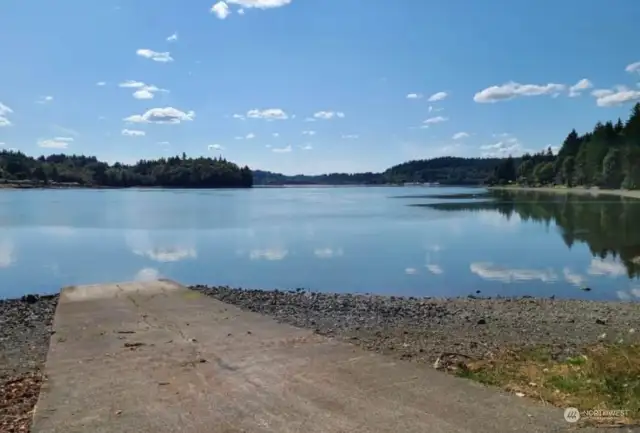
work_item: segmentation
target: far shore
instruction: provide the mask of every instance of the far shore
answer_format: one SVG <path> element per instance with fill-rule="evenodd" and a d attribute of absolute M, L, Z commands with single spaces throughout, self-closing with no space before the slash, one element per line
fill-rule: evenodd
<path fill-rule="evenodd" d="M 529 187 L 519 186 L 496 186 L 488 187 L 489 190 L 505 190 L 526 191 L 552 193 L 575 194 L 596 196 L 603 195 L 609 195 L 640 199 L 640 190 L 605 189 L 596 188 L 576 187 Z"/>

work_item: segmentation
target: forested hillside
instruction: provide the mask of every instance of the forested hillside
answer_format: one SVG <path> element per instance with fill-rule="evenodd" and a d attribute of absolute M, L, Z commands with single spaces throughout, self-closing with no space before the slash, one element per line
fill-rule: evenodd
<path fill-rule="evenodd" d="M 108 187 L 157 186 L 172 187 L 198 188 L 235 187 L 251 187 L 253 183 L 252 171 L 247 167 L 241 168 L 233 163 L 221 158 L 189 158 L 184 154 L 180 157 L 161 158 L 156 160 L 142 160 L 133 165 L 116 163 L 112 165 L 99 161 L 94 157 L 59 154 L 34 158 L 20 152 L 0 151 L 0 182 L 5 183 L 32 185 L 45 185 L 66 184 L 99 187 Z"/>
<path fill-rule="evenodd" d="M 450 157 L 442 157 L 438 158 L 423 160 L 414 160 L 394 166 L 386 170 L 383 174 L 387 182 L 392 183 L 415 182 L 437 182 L 441 184 L 469 185 L 474 184 L 482 184 L 491 176 L 495 168 L 502 160 L 497 158 L 472 158 Z"/>
<path fill-rule="evenodd" d="M 579 135 L 574 129 L 567 135 L 556 157 L 549 152 L 544 152 L 532 155 L 527 154 L 518 160 L 508 158 L 498 164 L 489 184 L 505 184 L 513 181 L 523 185 L 538 185 L 595 186 L 606 188 L 640 189 L 640 103 L 635 105 L 628 120 L 624 122 L 620 119 L 615 122 L 597 123 L 592 131 Z"/>

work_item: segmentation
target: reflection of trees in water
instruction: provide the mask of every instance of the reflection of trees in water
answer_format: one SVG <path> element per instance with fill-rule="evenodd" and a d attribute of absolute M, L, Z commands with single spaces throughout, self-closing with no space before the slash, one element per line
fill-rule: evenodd
<path fill-rule="evenodd" d="M 571 194 L 556 194 L 529 192 L 495 191 L 493 201 L 488 201 L 465 203 L 439 203 L 425 206 L 442 211 L 496 211 L 509 219 L 515 214 L 525 221 L 544 222 L 547 226 L 555 222 L 566 245 L 570 248 L 576 242 L 586 243 L 594 257 L 619 259 L 624 265 L 630 278 L 640 277 L 640 204 L 639 200 L 613 196 L 604 198 L 600 197 L 596 198 Z"/>

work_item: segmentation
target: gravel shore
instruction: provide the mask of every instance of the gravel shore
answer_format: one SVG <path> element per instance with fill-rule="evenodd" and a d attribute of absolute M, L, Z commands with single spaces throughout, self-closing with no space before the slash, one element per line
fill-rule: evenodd
<path fill-rule="evenodd" d="M 0 300 L 0 431 L 9 433 L 28 432 L 31 419 L 31 413 L 37 401 L 42 380 L 42 368 L 46 359 L 55 309 L 59 296 L 45 296 L 27 295 L 21 299 L 11 300 Z"/>
<path fill-rule="evenodd" d="M 192 288 L 222 301 L 245 309 L 274 317 L 279 321 L 299 327 L 309 328 L 320 334 L 343 339 L 370 350 L 391 354 L 403 359 L 432 363 L 444 355 L 457 354 L 472 358 L 482 359 L 502 350 L 545 346 L 559 359 L 575 355 L 582 346 L 601 341 L 616 342 L 622 339 L 626 342 L 640 342 L 640 303 L 606 302 L 528 298 L 463 298 L 447 299 L 390 297 L 386 296 L 318 293 L 302 291 L 275 291 L 243 290 L 226 287 L 193 286 Z"/>
<path fill-rule="evenodd" d="M 369 295 L 315 293 L 302 290 L 288 291 L 243 290 L 227 287 L 191 286 L 196 290 L 227 303 L 270 316 L 284 323 L 311 329 L 320 334 L 341 339 L 371 350 L 389 354 L 396 357 L 433 365 L 436 360 L 441 364 L 460 356 L 470 359 L 484 359 L 504 350 L 515 350 L 526 347 L 547 347 L 559 359 L 575 355 L 581 347 L 600 341 L 640 342 L 640 303 L 604 302 L 527 298 L 457 298 L 453 299 L 409 298 Z M 0 300 L 0 432 L 28 432 L 32 409 L 36 403 L 42 378 L 41 372 L 47 353 L 57 296 L 42 297 L 29 295 L 17 300 Z"/>

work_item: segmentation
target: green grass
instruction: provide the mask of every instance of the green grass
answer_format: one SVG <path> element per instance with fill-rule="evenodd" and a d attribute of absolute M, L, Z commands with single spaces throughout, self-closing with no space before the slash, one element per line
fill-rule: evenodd
<path fill-rule="evenodd" d="M 554 360 L 547 349 L 541 348 L 522 350 L 518 352 L 506 351 L 489 360 L 471 362 L 456 370 L 455 374 L 487 385 L 500 387 L 512 392 L 522 393 L 528 396 L 562 408 L 575 407 L 581 410 L 627 410 L 627 415 L 622 418 L 599 421 L 616 424 L 640 423 L 640 345 L 623 344 L 617 345 L 598 344 L 583 348 L 580 356 L 568 358 L 562 361 Z"/>

